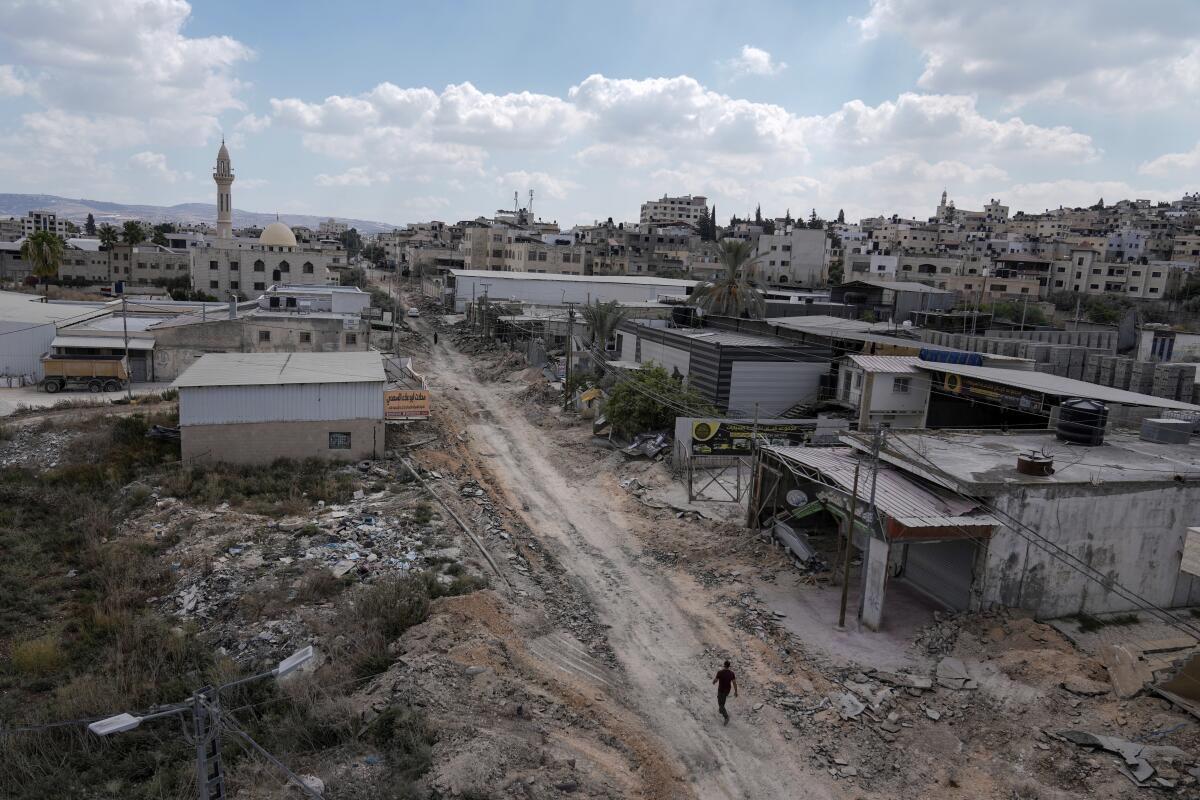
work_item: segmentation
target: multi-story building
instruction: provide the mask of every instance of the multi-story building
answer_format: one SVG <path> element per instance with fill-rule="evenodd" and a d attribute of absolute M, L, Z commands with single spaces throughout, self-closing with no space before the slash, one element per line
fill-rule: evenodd
<path fill-rule="evenodd" d="M 755 270 L 770 285 L 793 285 L 811 288 L 823 285 L 825 281 L 830 253 L 831 239 L 825 230 L 796 227 L 783 233 L 771 234 L 762 234 L 758 237 L 755 259 Z"/>
<path fill-rule="evenodd" d="M 707 207 L 707 198 L 703 196 L 691 195 L 672 197 L 664 195 L 661 199 L 648 201 L 641 205 L 640 223 L 644 225 L 670 225 L 684 222 L 694 227 L 698 225 L 703 214 Z"/>
<path fill-rule="evenodd" d="M 1072 250 L 1070 259 L 1054 262 L 1050 291 L 1072 291 L 1090 294 L 1120 294 L 1134 298 L 1154 300 L 1163 299 L 1182 279 L 1186 265 L 1168 262 L 1124 263 L 1103 261 L 1093 249 Z"/>
<path fill-rule="evenodd" d="M 340 240 L 343 234 L 347 232 L 349 228 L 348 224 L 339 222 L 332 218 L 329 218 L 319 224 L 317 233 L 319 237 L 329 239 Z"/>
<path fill-rule="evenodd" d="M 64 238 L 67 234 L 66 221 L 58 218 L 56 212 L 45 210 L 34 210 L 28 212 L 25 217 L 21 219 L 22 235 L 28 237 L 38 232 L 47 231 Z"/>
<path fill-rule="evenodd" d="M 13 242 L 23 237 L 23 225 L 22 220 L 15 217 L 10 217 L 6 219 L 0 219 L 0 242 Z"/>

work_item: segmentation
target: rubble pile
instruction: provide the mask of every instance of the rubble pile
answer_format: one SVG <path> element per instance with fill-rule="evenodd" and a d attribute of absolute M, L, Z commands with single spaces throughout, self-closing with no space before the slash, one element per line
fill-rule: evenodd
<path fill-rule="evenodd" d="M 10 425 L 5 428 L 11 436 L 6 440 L 0 438 L 0 468 L 7 467 L 46 469 L 57 467 L 66 456 L 73 443 L 82 435 L 80 431 L 70 430 L 58 430 L 38 425 Z"/>

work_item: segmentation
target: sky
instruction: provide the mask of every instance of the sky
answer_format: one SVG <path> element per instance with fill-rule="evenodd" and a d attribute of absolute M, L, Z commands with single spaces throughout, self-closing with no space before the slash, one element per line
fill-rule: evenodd
<path fill-rule="evenodd" d="M 884 0 L 724 3 L 618 0 L 602 4 L 575 2 L 246 2 L 238 0 L 0 0 L 0 191 L 149 204 L 214 201 L 211 173 L 222 135 L 229 144 L 235 173 L 234 207 L 263 212 L 325 214 L 390 222 L 473 219 L 533 196 L 536 216 L 567 226 L 607 219 L 636 220 L 641 202 L 667 194 L 701 194 L 715 204 L 722 224 L 733 214 L 809 216 L 932 215 L 944 188 L 960 209 L 980 209 L 991 197 L 1027 212 L 1126 198 L 1172 199 L 1200 189 L 1200 2 L 1182 0 L 1135 3 L 1104 0 L 1012 0 L 984 5 L 953 0 Z"/>

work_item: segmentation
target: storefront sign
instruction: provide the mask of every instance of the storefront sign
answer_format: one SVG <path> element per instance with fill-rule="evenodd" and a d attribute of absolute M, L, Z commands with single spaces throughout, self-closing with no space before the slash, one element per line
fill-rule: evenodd
<path fill-rule="evenodd" d="M 752 452 L 752 439 L 757 428 L 753 423 L 730 422 L 716 419 L 703 419 L 692 422 L 692 453 L 696 455 L 733 455 L 748 454 Z M 814 427 L 810 424 L 770 423 L 762 423 L 757 426 L 758 436 L 770 439 L 785 438 L 793 442 L 807 441 Z"/>
<path fill-rule="evenodd" d="M 1043 397 L 1039 394 L 1031 394 L 1018 388 L 946 372 L 942 382 L 942 388 L 944 392 L 993 402 L 1005 407 L 1031 413 L 1043 413 Z"/>
<path fill-rule="evenodd" d="M 385 419 L 393 420 L 406 419 L 427 419 L 430 415 L 430 394 L 428 389 L 391 389 L 384 392 L 385 411 Z"/>

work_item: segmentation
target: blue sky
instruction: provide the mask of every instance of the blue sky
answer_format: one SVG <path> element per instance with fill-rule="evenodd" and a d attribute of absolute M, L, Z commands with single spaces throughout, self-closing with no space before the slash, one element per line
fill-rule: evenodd
<path fill-rule="evenodd" d="M 236 172 L 235 207 L 249 210 L 332 214 L 394 222 L 471 218 L 511 204 L 513 191 L 535 190 L 538 215 L 568 225 L 600 218 L 634 219 L 641 201 L 666 193 L 704 193 L 725 216 L 762 206 L 765 214 L 880 214 L 930 215 L 943 187 L 965 209 L 994 197 L 1028 211 L 1132 196 L 1165 199 L 1200 188 L 1200 4 L 1188 1 L 1139 4 L 1086 0 L 1005 3 L 994 7 L 941 0 L 708 4 L 694 2 L 324 3 L 183 2 L 179 0 L 0 1 L 0 190 L 162 204 L 212 200 L 211 168 L 222 133 L 229 139 Z"/>

